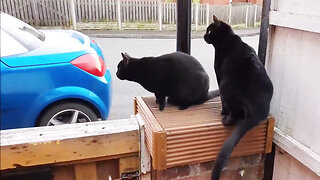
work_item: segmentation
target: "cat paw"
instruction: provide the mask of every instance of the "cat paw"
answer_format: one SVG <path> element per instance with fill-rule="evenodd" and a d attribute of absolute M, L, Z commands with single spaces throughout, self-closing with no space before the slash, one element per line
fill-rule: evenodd
<path fill-rule="evenodd" d="M 162 111 L 164 110 L 165 106 L 165 104 L 163 103 L 161 104 L 159 104 L 159 110 Z"/>
<path fill-rule="evenodd" d="M 225 116 L 221 119 L 223 120 L 221 121 L 224 126 L 231 126 L 236 122 L 236 118 L 235 120 L 232 116 Z"/>

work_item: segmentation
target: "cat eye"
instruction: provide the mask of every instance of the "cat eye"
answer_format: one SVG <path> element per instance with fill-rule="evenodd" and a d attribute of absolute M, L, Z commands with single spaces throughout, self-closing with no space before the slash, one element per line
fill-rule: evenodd
<path fill-rule="evenodd" d="M 208 30 L 207 34 L 210 34 L 211 32 L 212 31 Z"/>

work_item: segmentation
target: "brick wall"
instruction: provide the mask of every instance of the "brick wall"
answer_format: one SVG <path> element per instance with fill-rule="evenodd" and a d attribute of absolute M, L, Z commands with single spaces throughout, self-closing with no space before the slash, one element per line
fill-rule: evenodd
<path fill-rule="evenodd" d="M 263 180 L 264 170 L 264 163 L 265 159 L 264 155 L 253 155 L 249 156 L 230 159 L 227 166 L 224 169 L 222 175 L 221 180 Z M 161 180 L 202 180 L 206 180 L 210 179 L 213 165 L 213 162 L 206 162 L 204 163 L 200 163 L 196 164 L 170 168 L 164 171 L 152 171 L 152 179 Z"/>

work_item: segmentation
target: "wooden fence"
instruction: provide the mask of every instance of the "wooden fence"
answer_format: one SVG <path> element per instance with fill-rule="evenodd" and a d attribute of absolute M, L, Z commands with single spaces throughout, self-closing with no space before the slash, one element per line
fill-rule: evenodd
<path fill-rule="evenodd" d="M 106 22 L 117 23 L 118 29 L 122 28 L 121 24 L 130 23 L 153 23 L 157 25 L 156 28 L 161 29 L 162 24 L 176 24 L 177 14 L 176 3 L 164 3 L 158 0 L 150 0 L 146 1 L 142 0 L 138 0 L 134 1 L 130 0 L 1 0 L 0 6 L 0 10 L 16 17 L 34 26 L 61 26 L 68 27 L 73 26 L 74 29 L 77 29 L 77 23 L 83 23 Z M 191 20 L 197 31 L 199 26 L 206 26 L 212 22 L 212 15 L 214 14 L 222 20 L 232 25 L 237 25 L 241 24 L 247 27 L 253 27 L 255 23 L 260 22 L 262 8 L 263 7 L 251 4 L 231 5 L 216 5 L 216 6 L 205 4 L 193 4 Z"/>

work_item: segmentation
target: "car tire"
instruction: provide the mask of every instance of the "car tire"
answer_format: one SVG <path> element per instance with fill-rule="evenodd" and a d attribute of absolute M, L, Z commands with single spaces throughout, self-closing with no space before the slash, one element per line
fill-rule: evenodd
<path fill-rule="evenodd" d="M 38 126 L 49 126 L 67 124 L 98 121 L 98 117 L 97 116 L 93 110 L 87 106 L 80 103 L 70 102 L 66 102 L 68 103 L 63 103 L 55 105 L 46 110 L 45 111 L 40 117 L 38 121 Z"/>

